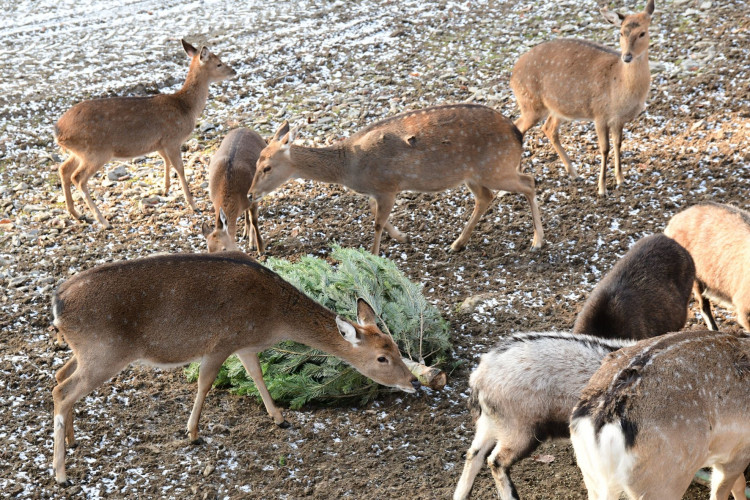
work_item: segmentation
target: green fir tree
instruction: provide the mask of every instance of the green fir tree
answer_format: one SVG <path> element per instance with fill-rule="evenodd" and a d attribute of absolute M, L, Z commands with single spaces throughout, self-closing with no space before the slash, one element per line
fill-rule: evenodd
<path fill-rule="evenodd" d="M 294 263 L 270 257 L 266 265 L 311 298 L 343 317 L 356 322 L 356 300 L 361 297 L 370 304 L 378 317 L 380 329 L 391 335 L 405 357 L 431 365 L 438 365 L 443 362 L 450 347 L 448 325 L 435 307 L 428 303 L 421 291 L 421 286 L 408 280 L 392 261 L 374 255 L 362 249 L 349 249 L 334 245 L 330 258 L 337 263 L 333 265 L 323 259 L 307 256 Z M 276 402 L 297 409 L 311 401 L 323 404 L 366 402 L 374 399 L 381 390 L 391 390 L 372 381 L 338 358 L 301 344 L 289 341 L 279 344 L 261 353 L 260 359 L 265 381 L 271 395 Z M 214 384 L 218 387 L 231 387 L 235 393 L 260 397 L 255 386 L 236 357 L 232 356 L 224 364 Z M 199 364 L 194 362 L 185 371 L 190 382 L 197 380 Z"/>

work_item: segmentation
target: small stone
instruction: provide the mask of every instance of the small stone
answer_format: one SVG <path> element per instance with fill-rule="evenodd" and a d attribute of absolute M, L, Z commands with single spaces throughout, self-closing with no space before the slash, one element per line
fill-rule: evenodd
<path fill-rule="evenodd" d="M 693 132 L 701 128 L 705 125 L 705 120 L 701 119 L 693 124 L 690 129 L 691 132 Z"/>
<path fill-rule="evenodd" d="M 118 181 L 123 179 L 129 177 L 129 173 L 125 166 L 119 165 L 107 173 L 107 178 L 111 181 Z"/>
<path fill-rule="evenodd" d="M 216 128 L 216 125 L 212 123 L 206 122 L 207 123 L 202 123 L 200 126 L 200 131 L 203 133 L 208 132 L 206 131 L 212 130 Z"/>
<path fill-rule="evenodd" d="M 47 207 L 40 205 L 26 204 L 28 205 L 24 205 L 23 210 L 23 211 L 28 212 L 36 212 L 46 210 Z"/>
<path fill-rule="evenodd" d="M 705 1 L 701 3 L 699 7 L 702 10 L 706 10 L 710 9 L 713 6 L 711 1 Z"/>
<path fill-rule="evenodd" d="M 655 61 L 651 61 L 649 62 L 650 70 L 653 73 L 660 73 L 665 71 L 666 67 L 666 66 L 663 62 Z"/>
<path fill-rule="evenodd" d="M 20 276 L 15 278 L 14 278 L 9 281 L 8 284 L 9 287 L 17 288 L 23 284 L 28 280 L 28 276 Z"/>
<path fill-rule="evenodd" d="M 29 185 L 25 182 L 21 182 L 19 183 L 13 187 L 13 191 L 18 192 L 20 192 L 25 191 L 29 189 Z"/>
<path fill-rule="evenodd" d="M 208 464 L 205 468 L 202 473 L 204 477 L 208 477 L 215 469 L 215 466 L 211 465 L 213 464 Z"/>

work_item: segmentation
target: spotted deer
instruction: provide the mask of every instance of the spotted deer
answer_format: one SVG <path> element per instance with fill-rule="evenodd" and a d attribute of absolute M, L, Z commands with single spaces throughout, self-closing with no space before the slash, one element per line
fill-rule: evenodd
<path fill-rule="evenodd" d="M 590 500 L 617 500 L 623 492 L 631 500 L 680 500 L 697 472 L 701 467 L 713 467 L 710 500 L 726 500 L 731 491 L 736 500 L 745 500 L 745 481 L 743 472 L 750 463 L 750 420 L 747 415 L 750 398 L 750 336 L 708 331 L 685 331 L 647 339 L 608 355 L 584 389 L 571 417 L 570 431 L 577 462 L 582 472 Z"/>
<path fill-rule="evenodd" d="M 186 81 L 180 90 L 173 94 L 162 94 L 146 97 L 117 97 L 88 100 L 77 104 L 63 114 L 56 124 L 54 131 L 57 144 L 71 155 L 58 168 L 68 212 L 76 219 L 83 218 L 76 210 L 71 191 L 73 183 L 81 193 L 88 207 L 102 226 L 108 228 L 110 224 L 98 209 L 89 193 L 88 179 L 112 159 L 129 159 L 155 151 L 163 158 L 165 168 L 164 194 L 168 194 L 170 183 L 170 166 L 176 170 L 186 200 L 193 210 L 197 209 L 185 177 L 180 147 L 193 131 L 198 117 L 202 112 L 207 101 L 209 84 L 235 76 L 235 71 L 204 46 L 199 50 L 182 39 L 183 48 L 191 60 Z"/>
<path fill-rule="evenodd" d="M 330 147 L 317 148 L 292 145 L 296 133 L 285 121 L 260 156 L 250 193 L 256 201 L 294 177 L 340 184 L 370 197 L 370 206 L 375 216 L 375 233 L 371 251 L 378 254 L 383 228 L 397 241 L 406 242 L 406 236 L 388 222 L 397 194 L 402 191 L 438 192 L 464 183 L 475 196 L 475 205 L 471 217 L 460 235 L 451 246 L 451 251 L 459 251 L 465 247 L 474 227 L 493 199 L 495 190 L 522 193 L 530 205 L 534 228 L 532 249 L 542 248 L 543 231 L 535 193 L 534 177 L 521 172 L 522 136 L 512 122 L 496 111 L 485 106 L 461 104 L 440 106 L 402 113 L 375 123 Z"/>
<path fill-rule="evenodd" d="M 60 285 L 53 298 L 54 324 L 74 354 L 56 373 L 57 386 L 53 389 L 54 413 L 54 441 L 53 464 L 56 481 L 66 484 L 65 445 L 74 446 L 73 407 L 76 402 L 136 361 L 158 366 L 173 367 L 200 359 L 197 395 L 187 425 L 191 441 L 198 440 L 198 423 L 204 400 L 223 362 L 232 354 L 237 355 L 258 389 L 268 413 L 277 425 L 288 426 L 281 412 L 275 405 L 264 383 L 257 353 L 283 340 L 293 340 L 338 356 L 374 381 L 412 393 L 421 385 L 405 365 L 393 340 L 377 328 L 375 313 L 365 301 L 358 301 L 357 314 L 358 324 L 350 323 L 319 304 L 242 252 L 225 252 L 216 254 L 168 254 L 105 264 L 77 274 Z"/>
<path fill-rule="evenodd" d="M 561 123 L 572 120 L 593 120 L 598 138 L 601 163 L 598 185 L 598 195 L 606 196 L 606 166 L 609 149 L 609 133 L 613 134 L 615 176 L 618 187 L 624 182 L 621 166 L 620 150 L 624 125 L 632 120 L 643 110 L 650 84 L 650 72 L 648 59 L 649 29 L 655 1 L 649 0 L 643 12 L 626 15 L 602 9 L 602 14 L 606 20 L 620 28 L 620 53 L 589 41 L 573 39 L 560 39 L 542 43 L 522 55 L 513 69 L 510 84 L 518 103 L 521 113 L 515 124 L 523 134 L 545 117 L 543 131 L 564 163 L 567 173 L 574 178 L 578 177 L 576 169 L 560 143 L 559 130 Z"/>
<path fill-rule="evenodd" d="M 733 206 L 715 203 L 703 203 L 689 208 L 673 216 L 664 232 L 686 248 L 694 260 L 696 268 L 696 277 L 693 288 L 694 295 L 709 329 L 718 330 L 708 299 L 736 311 L 737 320 L 744 330 L 750 332 L 750 250 L 750 212 Z"/>
<path fill-rule="evenodd" d="M 209 196 L 216 212 L 214 229 L 204 222 L 202 226 L 202 234 L 207 239 L 208 252 L 240 250 L 235 241 L 238 216 L 244 214 L 245 222 L 244 238 L 249 235 L 249 249 L 257 249 L 258 255 L 262 255 L 264 248 L 258 225 L 258 205 L 248 199 L 248 192 L 254 176 L 258 157 L 267 144 L 261 136 L 252 130 L 244 128 L 238 128 L 229 132 L 212 158 L 209 167 Z"/>

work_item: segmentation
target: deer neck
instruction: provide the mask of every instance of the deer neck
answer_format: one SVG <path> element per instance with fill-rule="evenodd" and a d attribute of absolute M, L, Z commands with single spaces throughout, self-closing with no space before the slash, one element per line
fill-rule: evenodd
<path fill-rule="evenodd" d="M 208 92 L 209 82 L 207 76 L 198 71 L 195 67 L 191 66 L 185 82 L 182 87 L 175 95 L 183 104 L 186 110 L 189 111 L 195 120 L 201 114 L 205 107 L 208 97 Z"/>
<path fill-rule="evenodd" d="M 348 361 L 351 357 L 353 346 L 342 336 L 337 327 L 334 313 L 310 299 L 310 304 L 302 305 L 296 297 L 293 304 L 289 304 L 289 310 L 294 310 L 296 313 L 287 317 L 288 331 L 287 338 L 294 341 L 336 356 Z"/>
<path fill-rule="evenodd" d="M 297 177 L 316 181 L 340 184 L 346 184 L 348 170 L 350 157 L 346 149 L 341 146 L 321 148 L 314 148 L 292 145 L 290 149 L 290 154 L 291 160 L 297 171 Z"/>
<path fill-rule="evenodd" d="M 651 78 L 648 55 L 648 48 L 643 53 L 630 63 L 625 63 L 620 60 L 621 76 L 622 80 L 625 86 L 630 90 L 633 95 L 639 95 L 647 93 Z"/>

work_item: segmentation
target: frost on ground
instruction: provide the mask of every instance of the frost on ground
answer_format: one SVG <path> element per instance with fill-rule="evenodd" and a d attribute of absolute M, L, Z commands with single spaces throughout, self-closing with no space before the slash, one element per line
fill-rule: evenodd
<path fill-rule="evenodd" d="M 77 405 L 75 421 L 79 447 L 69 452 L 67 463 L 73 487 L 55 487 L 51 476 L 53 374 L 71 354 L 54 344 L 49 305 L 52 291 L 67 276 L 101 263 L 159 252 L 204 251 L 199 225 L 210 217 L 206 165 L 221 138 L 232 127 L 247 126 L 269 136 L 283 119 L 302 125 L 299 143 L 325 146 L 378 119 L 408 109 L 466 101 L 490 105 L 513 119 L 519 115 L 507 81 L 514 62 L 528 47 L 557 36 L 582 37 L 616 47 L 616 31 L 598 15 L 596 2 L 306 1 L 283 3 L 154 0 L 0 1 L 6 21 L 0 29 L 4 52 L 0 60 L 0 429 L 0 492 L 21 497 L 114 497 L 401 498 L 446 498 L 457 481 L 474 428 L 465 406 L 468 373 L 499 335 L 514 331 L 569 329 L 581 304 L 598 281 L 639 237 L 662 230 L 671 214 L 695 202 L 712 199 L 748 208 L 750 148 L 748 4 L 740 0 L 658 2 L 651 33 L 652 84 L 646 111 L 626 128 L 623 155 L 626 184 L 606 199 L 597 198 L 598 151 L 591 123 L 562 126 L 563 142 L 585 181 L 572 183 L 538 126 L 526 133 L 523 166 L 535 176 L 547 243 L 541 252 L 529 252 L 532 228 L 526 200 L 512 193 L 499 197 L 477 226 L 465 252 L 446 252 L 473 208 L 472 196 L 463 188 L 436 194 L 401 194 L 391 217 L 412 239 L 403 245 L 385 237 L 381 251 L 424 288 L 452 324 L 455 346 L 447 389 L 415 396 L 395 394 L 362 408 L 310 408 L 285 414 L 293 429 L 276 429 L 258 401 L 215 390 L 208 396 L 201 422 L 204 445 L 189 446 L 183 434 L 195 390 L 178 370 L 128 369 Z M 208 46 L 238 71 L 238 78 L 212 86 L 208 104 L 183 152 L 192 191 L 204 213 L 189 212 L 178 188 L 162 196 L 162 162 L 154 154 L 125 163 L 112 162 L 90 184 L 93 198 L 114 227 L 108 231 L 72 221 L 65 210 L 56 169 L 64 154 L 52 143 L 52 125 L 67 108 L 83 99 L 116 95 L 144 95 L 178 90 L 184 79 L 188 61 L 179 44 L 181 38 Z M 261 223 L 269 255 L 294 259 L 305 254 L 327 255 L 332 240 L 347 246 L 371 245 L 372 219 L 365 199 L 337 186 L 295 180 L 262 202 Z M 528 459 L 513 470 L 516 484 L 523 498 L 586 498 L 568 443 L 553 443 L 539 451 L 557 458 L 549 465 Z M 475 497 L 494 496 L 490 475 L 484 470 L 475 483 Z M 724 329 L 738 330 L 732 313 L 719 309 L 717 319 Z M 626 11 L 641 9 L 644 2 L 608 2 L 608 6 Z M 693 307 L 688 328 L 703 328 L 697 308 Z M 694 484 L 686 498 L 706 498 L 706 489 Z"/>

